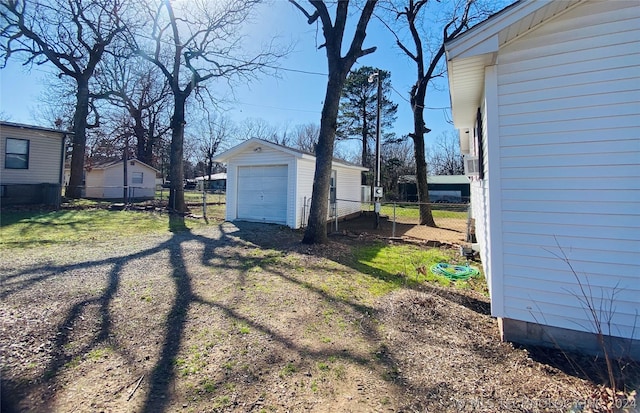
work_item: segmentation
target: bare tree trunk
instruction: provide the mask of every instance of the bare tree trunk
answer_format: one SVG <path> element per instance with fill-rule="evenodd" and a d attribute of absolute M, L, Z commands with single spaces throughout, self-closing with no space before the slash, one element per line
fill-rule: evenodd
<path fill-rule="evenodd" d="M 416 163 L 416 177 L 419 203 L 420 201 L 420 224 L 435 227 L 435 223 L 429 203 L 427 176 L 427 166 L 425 153 L 424 134 L 430 131 L 424 124 L 424 110 L 426 93 L 428 82 L 438 75 L 436 71 L 444 52 L 444 45 L 446 41 L 456 36 L 466 27 L 469 20 L 469 10 L 476 0 L 466 0 L 462 12 L 457 18 L 455 14 L 452 18 L 443 28 L 443 36 L 436 51 L 433 55 L 425 72 L 425 58 L 423 48 L 423 39 L 419 31 L 425 23 L 419 16 L 421 11 L 430 2 L 426 0 L 408 0 L 406 4 L 396 12 L 395 19 L 401 18 L 405 19 L 413 41 L 413 51 L 406 46 L 395 32 L 391 30 L 395 37 L 398 47 L 416 64 L 417 72 L 417 80 L 411 90 L 410 96 L 414 119 L 414 131 L 410 135 L 414 142 L 414 147 Z"/>
<path fill-rule="evenodd" d="M 308 224 L 302 242 L 307 244 L 318 243 L 325 243 L 327 239 L 327 216 L 329 196 L 331 171 L 340 97 L 348 72 L 358 58 L 374 52 L 376 47 L 363 50 L 362 45 L 366 35 L 366 28 L 375 7 L 377 0 L 368 0 L 362 9 L 352 41 L 346 56 L 342 57 L 342 49 L 344 33 L 348 12 L 348 1 L 341 1 L 336 3 L 335 22 L 332 23 L 330 15 L 325 3 L 321 1 L 309 1 L 316 11 L 312 14 L 308 12 L 294 0 L 290 0 L 307 18 L 308 23 L 312 24 L 319 18 L 322 23 L 323 32 L 326 42 L 322 47 L 326 48 L 329 76 L 323 108 L 319 138 L 316 148 L 316 162 L 312 198 Z"/>
<path fill-rule="evenodd" d="M 428 169 L 426 161 L 424 135 L 429 131 L 426 127 L 424 121 L 424 106 L 427 82 L 423 76 L 416 84 L 412 91 L 411 98 L 411 103 L 413 111 L 414 123 L 414 132 L 410 135 L 414 142 L 414 153 L 416 164 L 416 179 L 420 216 L 420 225 L 426 225 L 432 227 L 436 227 L 432 212 L 429 198 L 427 174 Z"/>
<path fill-rule="evenodd" d="M 86 148 L 86 129 L 89 106 L 89 95 L 88 78 L 80 77 L 76 78 L 78 88 L 76 95 L 76 106 L 73 121 L 73 133 L 74 131 L 71 164 L 71 172 L 69 182 L 65 192 L 65 196 L 76 200 L 82 196 L 85 154 Z"/>
<path fill-rule="evenodd" d="M 332 163 L 337 123 L 337 117 L 342 85 L 346 77 L 346 73 L 330 73 L 322 113 L 322 119 L 316 152 L 316 162 L 313 189 L 313 194 L 308 225 L 303 238 L 302 243 L 325 243 L 327 239 L 327 226 L 328 204 Z"/>
<path fill-rule="evenodd" d="M 170 157 L 170 168 L 169 175 L 170 183 L 169 208 L 175 212 L 182 213 L 187 212 L 187 208 L 184 199 L 184 178 L 183 155 L 184 128 L 185 122 L 185 104 L 187 96 L 184 92 L 174 91 L 174 110 L 171 122 L 172 134 Z"/>
<path fill-rule="evenodd" d="M 416 179 L 420 216 L 420 224 L 432 227 L 436 227 L 432 214 L 428 191 L 427 170 L 428 170 L 426 161 L 425 152 L 424 134 L 422 130 L 423 126 L 423 118 L 422 113 L 416 113 L 422 111 L 421 107 L 414 109 L 414 132 L 412 136 L 414 144 L 414 155 L 416 163 Z"/>

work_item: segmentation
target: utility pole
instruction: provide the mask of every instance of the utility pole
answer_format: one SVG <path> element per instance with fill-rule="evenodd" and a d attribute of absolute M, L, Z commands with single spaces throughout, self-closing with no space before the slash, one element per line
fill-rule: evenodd
<path fill-rule="evenodd" d="M 376 76 L 377 84 L 377 112 L 376 139 L 376 152 L 375 175 L 375 183 L 374 192 L 375 204 L 374 208 L 375 214 L 375 229 L 379 229 L 380 217 L 380 212 L 381 206 L 380 201 L 383 195 L 383 192 L 381 186 L 381 144 L 380 140 L 381 128 L 381 112 L 382 86 L 380 76 L 380 72 L 375 72 L 369 76 L 368 80 L 371 84 Z"/>

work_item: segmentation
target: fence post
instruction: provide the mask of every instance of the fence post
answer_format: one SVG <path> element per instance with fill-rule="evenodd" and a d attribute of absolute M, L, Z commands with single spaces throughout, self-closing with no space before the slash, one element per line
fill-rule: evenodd
<path fill-rule="evenodd" d="M 204 189 L 204 184 L 203 186 L 202 196 L 203 208 L 203 217 L 206 223 L 207 222 L 208 224 L 207 213 L 207 205 L 206 198 L 207 194 L 205 190 Z"/>
<path fill-rule="evenodd" d="M 393 207 L 393 214 L 392 233 L 392 237 L 395 238 L 396 234 L 396 203 L 394 200 Z"/>
<path fill-rule="evenodd" d="M 336 201 L 334 204 L 334 213 L 335 231 L 337 234 L 338 230 L 338 223 L 337 200 Z"/>
<path fill-rule="evenodd" d="M 305 195 L 304 199 L 303 204 L 302 218 L 301 227 L 306 227 L 306 212 L 307 198 Z"/>

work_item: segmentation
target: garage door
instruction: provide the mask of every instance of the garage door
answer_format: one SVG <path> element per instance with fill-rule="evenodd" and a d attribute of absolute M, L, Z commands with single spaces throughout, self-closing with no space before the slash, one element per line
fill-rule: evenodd
<path fill-rule="evenodd" d="M 244 220 L 286 224 L 287 202 L 287 165 L 276 165 L 274 166 L 257 166 L 239 167 L 238 172 L 237 219 Z"/>

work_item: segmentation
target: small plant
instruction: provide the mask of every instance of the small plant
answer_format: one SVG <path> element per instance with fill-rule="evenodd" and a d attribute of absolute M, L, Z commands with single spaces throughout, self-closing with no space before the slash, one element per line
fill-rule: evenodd
<path fill-rule="evenodd" d="M 322 371 L 326 371 L 330 370 L 330 366 L 326 363 L 320 362 L 317 365 L 318 369 Z"/>
<path fill-rule="evenodd" d="M 90 360 L 99 360 L 105 358 L 107 358 L 109 354 L 112 351 L 108 348 L 98 348 L 100 349 L 95 349 L 91 351 L 87 354 L 87 358 Z"/>
<path fill-rule="evenodd" d="M 344 366 L 345 365 L 338 365 L 333 368 L 333 371 L 337 378 L 340 379 L 344 379 L 346 376 L 346 370 Z"/>
<path fill-rule="evenodd" d="M 204 380 L 203 380 L 201 384 L 202 391 L 206 393 L 212 393 L 216 391 L 217 387 L 215 383 L 215 382 L 208 378 Z"/>
<path fill-rule="evenodd" d="M 234 321 L 233 324 L 234 328 L 237 328 L 239 333 L 242 334 L 249 334 L 250 332 L 250 328 L 248 324 L 246 322 L 242 321 Z"/>
<path fill-rule="evenodd" d="M 280 375 L 281 378 L 292 375 L 293 374 L 297 371 L 297 367 L 291 362 L 290 362 L 281 370 Z"/>
<path fill-rule="evenodd" d="M 81 359 L 79 356 L 76 356 L 69 361 L 64 364 L 64 367 L 67 368 L 73 368 L 77 367 L 80 363 Z"/>
<path fill-rule="evenodd" d="M 598 404 L 603 406 L 605 412 L 619 411 L 619 406 L 636 405 L 636 390 L 627 391 L 622 373 L 629 365 L 623 355 L 617 354 L 613 349 L 609 339 L 612 335 L 612 322 L 615 312 L 616 296 L 622 291 L 618 283 L 610 288 L 610 292 L 606 293 L 604 287 L 599 287 L 600 295 L 595 291 L 587 276 L 581 277 L 575 269 L 571 261 L 556 238 L 556 244 L 560 253 L 546 250 L 567 265 L 577 284 L 577 291 L 567 291 L 576 297 L 586 315 L 597 338 L 600 349 L 604 358 L 608 383 L 608 388 L 603 388 L 600 393 Z M 639 316 L 636 310 L 636 321 Z"/>
<path fill-rule="evenodd" d="M 222 409 L 230 405 L 230 397 L 225 395 L 226 396 L 220 396 L 216 398 L 212 406 L 214 408 L 214 412 L 217 409 Z"/>

